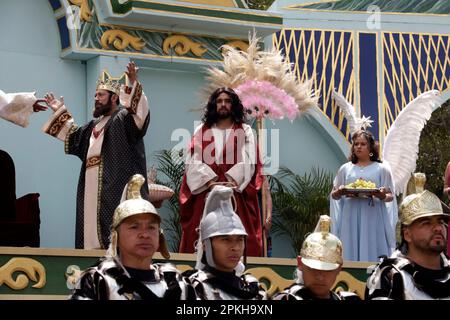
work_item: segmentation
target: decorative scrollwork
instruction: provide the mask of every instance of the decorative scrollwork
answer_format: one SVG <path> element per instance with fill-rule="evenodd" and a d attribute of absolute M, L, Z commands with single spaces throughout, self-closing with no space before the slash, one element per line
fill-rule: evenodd
<path fill-rule="evenodd" d="M 91 17 L 92 15 L 88 0 L 69 0 L 69 2 L 76 6 L 80 7 L 80 19 L 83 21 L 91 21 Z"/>
<path fill-rule="evenodd" d="M 21 290 L 27 287 L 29 283 L 29 279 L 37 283 L 32 286 L 34 288 L 43 288 L 46 283 L 46 273 L 45 269 L 43 265 L 37 261 L 29 258 L 13 258 L 0 268 L 0 286 L 5 284 L 14 290 Z M 15 280 L 12 276 L 16 272 L 22 272 L 26 274 L 19 274 Z"/>
<path fill-rule="evenodd" d="M 348 291 L 353 292 L 358 295 L 361 299 L 364 299 L 364 295 L 366 283 L 358 280 L 349 273 L 345 271 L 341 271 L 338 276 L 334 285 L 334 290 L 335 292 L 344 291 Z M 344 288 L 342 285 L 346 286 L 348 288 Z"/>
<path fill-rule="evenodd" d="M 163 43 L 163 50 L 165 54 L 169 54 L 169 49 L 174 48 L 175 53 L 180 56 L 185 55 L 190 51 L 197 57 L 201 57 L 207 50 L 201 43 L 197 43 L 191 40 L 185 36 L 179 35 L 174 35 L 166 38 Z"/>
<path fill-rule="evenodd" d="M 236 41 L 232 41 L 225 44 L 229 46 L 230 46 L 242 51 L 246 52 L 249 46 L 250 45 L 246 42 L 239 40 L 234 40 Z"/>
<path fill-rule="evenodd" d="M 267 295 L 271 296 L 276 293 L 283 290 L 287 287 L 293 284 L 293 280 L 289 280 L 284 278 L 270 268 L 264 267 L 260 267 L 256 268 L 250 268 L 244 273 L 248 273 L 255 277 L 264 285 L 264 280 L 269 281 L 269 285 L 266 289 Z"/>
<path fill-rule="evenodd" d="M 116 49 L 123 51 L 127 47 L 131 45 L 136 51 L 141 51 L 145 45 L 145 42 L 141 38 L 133 36 L 126 32 L 122 30 L 118 30 L 114 29 L 115 30 L 109 30 L 103 33 L 101 40 L 102 48 L 107 49 L 111 43 L 113 44 Z"/>

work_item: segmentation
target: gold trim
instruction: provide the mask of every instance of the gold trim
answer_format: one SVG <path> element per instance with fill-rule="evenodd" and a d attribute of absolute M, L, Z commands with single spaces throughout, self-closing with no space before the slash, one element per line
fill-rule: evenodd
<path fill-rule="evenodd" d="M 72 125 L 66 135 L 64 142 L 64 146 L 65 154 L 68 154 L 69 152 L 69 143 L 70 137 L 78 128 L 79 127 L 75 124 L 72 124 Z"/>
<path fill-rule="evenodd" d="M 255 268 L 251 268 L 245 271 L 246 275 L 248 273 L 257 278 L 262 285 L 266 290 L 269 297 L 276 293 L 281 291 L 293 284 L 294 280 L 285 279 L 285 278 L 281 276 L 270 268 L 262 267 Z M 269 285 L 268 288 L 264 281 L 265 280 L 269 281 Z"/>
<path fill-rule="evenodd" d="M 190 50 L 196 57 L 202 57 L 205 52 L 206 54 L 207 49 L 203 47 L 202 43 L 195 42 L 191 40 L 187 37 L 182 35 L 173 35 L 166 38 L 163 42 L 163 52 L 167 55 L 171 54 L 169 49 L 174 48 L 175 53 L 179 56 L 186 55 Z"/>
<path fill-rule="evenodd" d="M 81 12 L 80 13 L 80 17 L 82 21 L 91 21 L 92 16 L 91 9 L 89 5 L 89 1 L 87 0 L 69 0 L 69 2 L 76 6 L 80 7 Z"/>
<path fill-rule="evenodd" d="M 93 156 L 89 158 L 88 158 L 86 162 L 86 169 L 88 169 L 92 167 L 99 166 L 101 162 L 101 156 Z"/>
<path fill-rule="evenodd" d="M 59 133 L 60 133 L 66 122 L 72 118 L 71 114 L 66 110 L 65 110 L 52 121 L 50 125 L 46 131 L 46 133 L 54 137 L 57 137 Z"/>
<path fill-rule="evenodd" d="M 238 8 L 240 7 L 236 7 L 236 3 L 232 0 L 222 0 L 218 1 L 208 0 L 183 0 L 183 2 L 187 2 L 197 4 L 207 5 L 208 4 L 218 6 L 229 7 L 234 8 Z"/>
<path fill-rule="evenodd" d="M 132 114 L 136 114 L 138 105 L 140 100 L 142 96 L 143 90 L 142 86 L 140 82 L 137 82 L 136 85 L 133 95 L 131 98 L 130 103 L 129 112 Z"/>
<path fill-rule="evenodd" d="M 242 51 L 246 52 L 249 46 L 248 42 L 247 42 L 240 40 L 235 40 L 227 43 L 225 44 L 227 45 Z"/>
<path fill-rule="evenodd" d="M 141 38 L 133 36 L 130 34 L 122 30 L 108 30 L 103 33 L 100 41 L 103 49 L 107 49 L 112 42 L 114 47 L 118 50 L 122 51 L 129 46 L 138 51 L 142 51 L 145 45 L 145 43 Z"/>
<path fill-rule="evenodd" d="M 344 291 L 348 291 L 353 292 L 358 295 L 361 299 L 364 299 L 365 288 L 366 286 L 366 282 L 360 281 L 354 277 L 349 273 L 345 271 L 341 271 L 336 279 L 336 280 L 333 286 L 335 292 Z M 344 284 L 347 288 L 341 286 L 341 284 Z"/>
<path fill-rule="evenodd" d="M 147 54 L 135 52 L 127 52 L 125 51 L 119 52 L 111 50 L 94 49 L 88 48 L 83 48 L 77 47 L 78 52 L 74 52 L 74 54 L 92 53 L 92 52 L 108 54 L 115 57 L 119 54 L 123 55 L 127 55 L 145 58 L 153 58 L 166 59 L 171 62 L 173 62 L 174 56 L 166 56 L 154 54 Z M 217 60 L 198 58 L 187 57 L 181 56 L 176 56 L 177 59 L 194 61 L 198 61 L 215 63 L 219 63 L 223 60 Z"/>
<path fill-rule="evenodd" d="M 163 33 L 168 35 L 172 34 L 172 32 L 167 30 L 168 29 L 149 29 L 144 27 L 132 26 L 128 26 L 117 24 L 102 23 L 98 23 L 98 26 L 104 27 L 115 28 L 115 29 L 119 28 L 126 27 L 127 30 L 137 30 L 150 32 L 155 33 Z M 216 39 L 229 40 L 231 41 L 238 38 L 239 37 L 227 36 L 222 37 L 204 33 L 184 33 L 180 31 L 175 34 L 180 35 L 199 37 L 214 38 Z M 242 38 L 242 40 L 246 40 L 248 38 Z"/>
<path fill-rule="evenodd" d="M 214 17 L 208 17 L 209 20 L 217 22 L 217 21 L 228 22 L 236 22 L 242 25 L 250 26 L 254 27 L 263 26 L 269 26 L 281 28 L 283 27 L 282 23 L 278 24 L 270 23 L 265 23 L 254 21 L 248 21 L 236 19 L 226 19 Z M 167 14 L 167 11 L 144 8 L 138 8 L 135 12 L 142 11 L 151 11 L 157 13 L 162 13 Z M 206 16 L 201 16 L 193 14 L 189 14 L 173 12 L 169 12 L 172 14 L 176 15 L 192 17 L 199 18 L 203 18 Z M 271 16 L 269 17 L 278 18 L 282 18 L 282 16 Z M 273 33 L 277 32 L 274 29 Z M 118 16 L 119 14 L 114 13 Z M 167 4 L 169 3 L 165 3 L 163 4 Z"/>
<path fill-rule="evenodd" d="M 30 258 L 16 257 L 11 259 L 5 264 L 0 268 L 0 286 L 4 284 L 8 286 L 14 290 L 21 290 L 27 287 L 29 283 L 29 279 L 37 283 L 32 286 L 34 288 L 43 288 L 46 283 L 46 271 L 44 267 L 41 263 L 36 260 Z M 14 280 L 12 275 L 16 272 L 22 272 L 26 274 L 19 274 Z"/>
<path fill-rule="evenodd" d="M 37 255 L 44 256 L 59 256 L 82 257 L 101 257 L 105 255 L 106 250 L 69 249 L 59 248 L 38 248 L 16 247 L 0 247 L 0 255 L 24 255 L 33 256 Z M 252 257 L 248 257 L 246 261 L 250 264 L 276 265 L 293 266 L 297 266 L 296 258 L 272 258 Z M 377 262 L 366 262 L 344 261 L 343 268 L 358 268 L 356 269 L 366 268 L 376 263 Z M 171 253 L 171 260 L 186 261 L 196 261 L 196 254 L 176 253 Z M 153 257 L 154 260 L 165 260 L 160 253 L 156 253 Z"/>

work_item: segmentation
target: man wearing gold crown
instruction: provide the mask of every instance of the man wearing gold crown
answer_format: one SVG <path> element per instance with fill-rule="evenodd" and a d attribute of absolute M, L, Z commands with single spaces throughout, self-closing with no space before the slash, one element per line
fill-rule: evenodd
<path fill-rule="evenodd" d="M 400 247 L 388 258 L 383 258 L 367 281 L 366 294 L 366 299 L 388 300 L 417 300 L 450 299 L 450 266 L 448 258 L 444 254 L 447 234 L 446 229 L 450 216 L 444 213 L 440 200 L 437 196 L 427 190 L 420 193 L 412 194 L 404 198 L 400 206 L 401 238 Z"/>
<path fill-rule="evenodd" d="M 146 133 L 150 119 L 149 109 L 147 99 L 137 78 L 138 69 L 134 62 L 129 62 L 126 73 L 132 87 L 121 86 L 119 82 L 112 79 L 103 77 L 98 83 L 95 95 L 95 106 L 93 112 L 95 119 L 83 126 L 78 127 L 64 104 L 63 98 L 56 99 L 52 93 L 47 93 L 45 97 L 47 103 L 54 113 L 44 127 L 43 131 L 65 142 L 65 152 L 79 157 L 83 162 L 80 174 L 77 193 L 76 238 L 75 244 L 76 248 L 92 249 L 97 248 L 107 248 L 109 241 L 110 228 L 114 210 L 120 202 L 122 188 L 133 174 L 138 173 L 146 177 L 146 163 L 145 150 L 143 138 Z M 145 183 L 142 190 L 144 198 L 148 199 L 148 187 Z M 119 101 L 124 107 L 119 107 Z"/>
<path fill-rule="evenodd" d="M 273 297 L 274 300 L 361 300 L 355 293 L 341 291 L 338 293 L 333 292 L 332 288 L 341 270 L 343 262 L 343 249 L 341 241 L 334 235 L 329 232 L 331 220 L 329 216 L 321 215 L 315 231 L 315 232 L 309 235 L 303 243 L 300 254 L 297 258 L 298 266 L 297 273 L 297 277 L 294 284 Z"/>
<path fill-rule="evenodd" d="M 105 258 L 101 259 L 96 266 L 86 269 L 78 280 L 77 284 L 71 295 L 71 299 L 78 300 L 155 300 L 164 299 L 168 300 L 195 299 L 195 294 L 192 288 L 183 280 L 179 271 L 171 263 L 152 263 L 153 254 L 158 251 L 168 260 L 170 256 L 161 227 L 161 217 L 151 203 L 141 198 L 140 191 L 146 179 L 141 175 L 137 174 L 131 178 L 124 191 L 124 199 L 115 210 L 112 226 L 111 241 Z"/>

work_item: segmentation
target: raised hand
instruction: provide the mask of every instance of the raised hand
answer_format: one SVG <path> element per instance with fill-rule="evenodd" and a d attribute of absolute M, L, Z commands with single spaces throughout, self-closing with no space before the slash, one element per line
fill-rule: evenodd
<path fill-rule="evenodd" d="M 127 66 L 127 71 L 125 71 L 132 85 L 137 81 L 137 74 L 139 70 L 134 61 L 130 61 Z"/>
<path fill-rule="evenodd" d="M 64 98 L 61 96 L 59 100 L 54 97 L 53 93 L 48 93 L 44 96 L 46 104 L 54 111 L 52 112 L 56 112 L 60 107 L 64 105 Z"/>
<path fill-rule="evenodd" d="M 36 112 L 43 111 L 47 110 L 48 107 L 41 103 L 46 103 L 46 100 L 44 99 L 37 99 L 35 103 L 33 105 L 33 111 Z"/>

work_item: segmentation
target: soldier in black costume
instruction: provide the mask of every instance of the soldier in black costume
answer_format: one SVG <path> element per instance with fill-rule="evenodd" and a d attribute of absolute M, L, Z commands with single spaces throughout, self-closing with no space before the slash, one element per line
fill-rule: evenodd
<path fill-rule="evenodd" d="M 448 258 L 444 254 L 446 246 L 446 232 L 449 215 L 444 213 L 439 197 L 426 190 L 419 193 L 409 195 L 402 202 L 399 209 L 401 226 L 401 242 L 399 248 L 389 257 L 383 258 L 367 281 L 366 294 L 366 299 L 388 300 L 419 300 L 450 299 L 450 266 Z"/>
<path fill-rule="evenodd" d="M 207 198 L 199 230 L 199 238 L 197 246 L 197 256 L 196 271 L 189 276 L 188 280 L 195 289 L 198 299 L 203 300 L 258 300 L 267 299 L 266 293 L 256 278 L 249 274 L 243 274 L 245 266 L 241 261 L 245 251 L 247 233 L 239 217 L 233 210 L 231 199 L 233 195 L 233 189 L 228 187 L 218 185 L 214 187 Z"/>
<path fill-rule="evenodd" d="M 158 250 L 166 260 L 170 257 L 160 225 L 161 218 L 151 203 L 141 198 L 140 189 L 145 180 L 142 175 L 134 175 L 125 190 L 126 198 L 115 210 L 111 235 L 111 242 L 106 255 L 97 265 L 84 271 L 71 295 L 71 300 L 150 300 L 161 299 L 176 300 L 195 299 L 195 294 L 192 288 L 184 282 L 178 270 L 171 264 L 152 263 L 153 254 Z"/>

